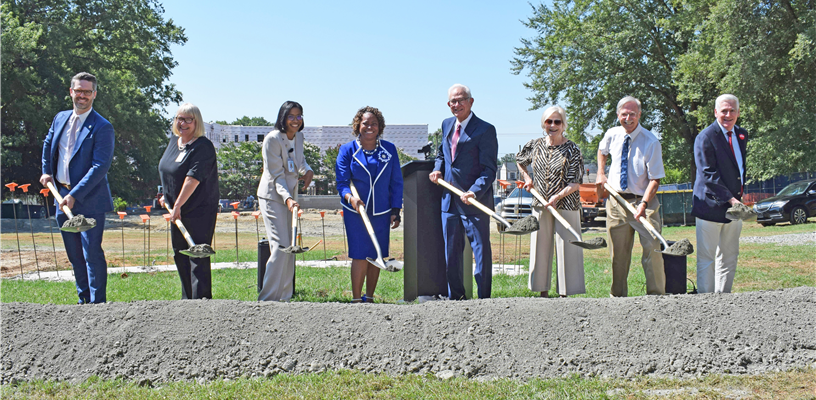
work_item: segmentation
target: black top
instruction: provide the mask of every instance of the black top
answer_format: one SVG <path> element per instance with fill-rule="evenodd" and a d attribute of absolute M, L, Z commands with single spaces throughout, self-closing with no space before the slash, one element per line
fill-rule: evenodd
<path fill-rule="evenodd" d="M 181 209 L 182 217 L 196 217 L 216 213 L 218 208 L 219 190 L 216 156 L 215 149 L 211 141 L 204 137 L 200 137 L 184 146 L 184 150 L 179 150 L 178 143 L 178 137 L 173 136 L 170 140 L 166 150 L 159 164 L 159 172 L 166 201 L 172 206 L 175 202 L 182 188 L 185 178 L 189 176 L 201 182 Z M 179 159 L 181 153 L 185 154 Z"/>

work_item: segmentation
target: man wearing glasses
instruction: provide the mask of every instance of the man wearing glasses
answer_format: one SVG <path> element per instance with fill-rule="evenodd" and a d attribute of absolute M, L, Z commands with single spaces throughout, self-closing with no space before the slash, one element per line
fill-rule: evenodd
<path fill-rule="evenodd" d="M 448 105 L 454 117 L 445 119 L 442 124 L 443 137 L 433 171 L 429 177 L 436 184 L 439 177 L 465 192 L 461 197 L 444 190 L 442 200 L 442 220 L 446 257 L 446 270 L 450 300 L 465 299 L 462 259 L 464 248 L 464 234 L 472 245 L 475 262 L 474 277 L 477 284 L 479 298 L 489 298 L 491 294 L 492 278 L 492 254 L 490 242 L 490 217 L 471 204 L 469 199 L 474 199 L 493 209 L 493 183 L 496 179 L 498 151 L 497 133 L 494 126 L 478 118 L 471 110 L 474 100 L 468 87 L 460 84 L 455 84 L 448 91 Z"/>
<path fill-rule="evenodd" d="M 626 207 L 610 197 L 606 205 L 606 223 L 608 236 L 611 243 L 612 279 L 611 295 L 615 297 L 626 297 L 628 293 L 627 281 L 634 241 L 634 235 L 637 231 L 643 249 L 642 264 L 646 282 L 647 294 L 654 295 L 665 294 L 665 274 L 662 253 L 654 251 L 661 250 L 659 241 L 653 237 L 639 221 L 640 217 L 645 217 L 658 230 L 662 230 L 662 221 L 659 211 L 660 205 L 656 196 L 660 181 L 665 175 L 662 159 L 661 145 L 656 136 L 638 124 L 641 113 L 641 102 L 632 96 L 626 96 L 617 104 L 617 116 L 621 126 L 609 129 L 601 141 L 598 150 L 598 170 L 596 184 L 602 185 L 607 182 L 627 201 L 633 204 L 637 210 L 635 216 L 628 212 Z M 604 170 L 607 157 L 611 157 L 608 181 Z"/>
<path fill-rule="evenodd" d="M 62 210 L 63 205 L 70 208 L 74 214 L 80 214 L 96 220 L 97 225 L 92 229 L 79 233 L 61 232 L 66 252 L 74 270 L 79 304 L 94 303 L 104 303 L 106 299 L 107 265 L 101 244 L 105 222 L 105 213 L 113 210 L 113 203 L 106 173 L 111 166 L 115 138 L 112 124 L 91 108 L 96 95 L 97 84 L 96 77 L 86 72 L 80 72 L 71 79 L 70 95 L 73 103 L 73 110 L 62 111 L 56 115 L 44 141 L 40 182 L 44 187 L 47 182 L 53 182 L 63 198 L 55 217 L 60 227 L 68 218 Z"/>

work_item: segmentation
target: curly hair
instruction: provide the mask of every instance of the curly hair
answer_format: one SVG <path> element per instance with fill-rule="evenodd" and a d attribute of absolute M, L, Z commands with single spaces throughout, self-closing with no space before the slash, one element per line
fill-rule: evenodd
<path fill-rule="evenodd" d="M 385 123 L 384 118 L 382 114 L 376 107 L 366 106 L 359 109 L 355 115 L 353 119 L 352 126 L 353 131 L 352 132 L 355 137 L 358 137 L 360 134 L 360 127 L 362 119 L 365 113 L 369 113 L 373 114 L 376 118 L 378 122 L 379 128 L 379 132 L 378 137 L 382 137 L 385 127 Z"/>

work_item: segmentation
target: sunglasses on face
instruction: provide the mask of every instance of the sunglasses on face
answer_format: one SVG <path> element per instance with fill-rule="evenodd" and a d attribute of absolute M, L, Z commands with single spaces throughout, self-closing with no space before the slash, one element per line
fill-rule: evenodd
<path fill-rule="evenodd" d="M 546 119 L 544 122 L 546 123 L 544 124 L 559 126 L 563 123 L 562 122 L 561 120 Z"/>

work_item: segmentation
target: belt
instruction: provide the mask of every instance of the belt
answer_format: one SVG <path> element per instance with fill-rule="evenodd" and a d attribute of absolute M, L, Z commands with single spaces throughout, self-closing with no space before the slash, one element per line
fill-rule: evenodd
<path fill-rule="evenodd" d="M 619 193 L 621 197 L 627 200 L 632 200 L 642 198 L 643 196 L 630 193 Z"/>
<path fill-rule="evenodd" d="M 69 190 L 71 190 L 71 185 L 59 182 L 56 183 L 63 187 Z"/>

